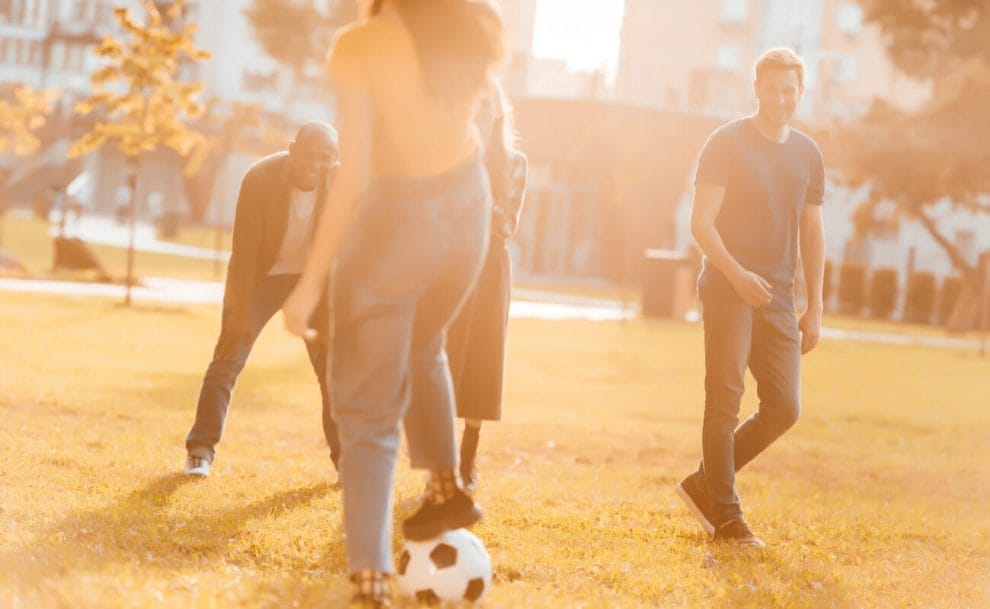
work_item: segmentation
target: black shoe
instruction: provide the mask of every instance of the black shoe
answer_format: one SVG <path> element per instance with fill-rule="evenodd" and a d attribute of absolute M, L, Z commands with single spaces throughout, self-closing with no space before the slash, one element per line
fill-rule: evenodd
<path fill-rule="evenodd" d="M 418 511 L 403 522 L 403 533 L 406 539 L 413 541 L 423 541 L 436 538 L 446 531 L 469 527 L 479 521 L 482 516 L 482 511 L 464 491 L 458 489 L 452 498 L 440 504 L 427 500 Z"/>
<path fill-rule="evenodd" d="M 715 540 L 729 542 L 740 545 L 754 547 L 760 549 L 766 548 L 766 544 L 752 533 L 745 521 L 740 516 L 721 524 L 718 528 L 715 534 Z"/>
<path fill-rule="evenodd" d="M 678 495 L 684 502 L 709 536 L 715 536 L 715 530 L 713 512 L 710 497 L 703 476 L 700 472 L 695 472 L 676 485 L 675 489 Z"/>

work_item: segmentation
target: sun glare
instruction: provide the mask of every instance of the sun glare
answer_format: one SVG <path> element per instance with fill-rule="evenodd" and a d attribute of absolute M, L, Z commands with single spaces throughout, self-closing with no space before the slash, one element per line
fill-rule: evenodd
<path fill-rule="evenodd" d="M 564 59 L 571 70 L 603 70 L 610 79 L 614 74 L 618 61 L 624 4 L 623 0 L 538 0 L 534 27 L 533 54 L 538 57 Z"/>

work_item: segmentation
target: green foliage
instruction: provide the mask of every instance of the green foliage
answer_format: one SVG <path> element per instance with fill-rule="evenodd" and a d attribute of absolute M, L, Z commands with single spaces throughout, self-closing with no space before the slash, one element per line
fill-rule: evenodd
<path fill-rule="evenodd" d="M 91 74 L 92 95 L 77 104 L 76 112 L 83 115 L 94 113 L 99 117 L 92 129 L 72 146 L 69 155 L 75 157 L 97 148 L 108 142 L 114 142 L 129 158 L 162 147 L 171 148 L 187 159 L 186 170 L 193 173 L 205 155 L 203 136 L 189 127 L 189 122 L 203 116 L 205 105 L 198 99 L 204 88 L 203 82 L 183 82 L 177 77 L 182 61 L 198 62 L 210 58 L 210 54 L 198 48 L 193 40 L 197 25 L 188 22 L 174 32 L 164 18 L 176 19 L 182 15 L 185 0 L 175 0 L 164 17 L 153 2 L 145 0 L 142 4 L 146 14 L 146 23 L 140 23 L 133 18 L 127 9 L 119 8 L 114 11 L 126 39 L 107 36 L 96 49 L 96 54 L 106 60 L 106 65 Z"/>
<path fill-rule="evenodd" d="M 19 155 L 31 153 L 39 147 L 40 142 L 33 132 L 44 125 L 46 115 L 50 113 L 52 103 L 58 92 L 53 91 L 38 92 L 26 87 L 18 87 L 14 92 L 14 99 L 10 101 L 0 99 L 0 153 L 12 152 Z"/>
<path fill-rule="evenodd" d="M 319 9 L 313 1 L 287 0 L 253 0 L 245 13 L 254 31 L 256 38 L 266 53 L 276 61 L 292 70 L 298 80 L 310 64 L 322 62 L 326 57 L 335 29 L 357 17 L 357 3 L 353 0 L 336 0 L 328 10 Z"/>
<path fill-rule="evenodd" d="M 864 117 L 834 130 L 830 144 L 844 180 L 853 185 L 869 185 L 871 194 L 855 218 L 860 233 L 869 233 L 902 217 L 919 222 L 946 253 L 962 276 L 972 276 L 975 271 L 951 239 L 941 232 L 930 210 L 947 199 L 956 207 L 977 213 L 990 213 L 985 197 L 990 189 L 990 122 L 985 119 L 990 103 L 990 3 L 985 0 L 957 0 L 950 2 L 931 2 L 916 0 L 860 0 L 868 21 L 880 26 L 892 62 L 906 74 L 931 82 L 933 98 L 917 111 L 906 111 L 885 100 L 876 100 Z"/>

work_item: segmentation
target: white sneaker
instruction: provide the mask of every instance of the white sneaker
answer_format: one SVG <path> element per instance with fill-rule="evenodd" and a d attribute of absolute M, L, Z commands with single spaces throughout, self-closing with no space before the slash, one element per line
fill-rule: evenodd
<path fill-rule="evenodd" d="M 191 476 L 208 477 L 210 474 L 211 465 L 210 461 L 204 458 L 188 455 L 184 467 L 185 474 Z"/>

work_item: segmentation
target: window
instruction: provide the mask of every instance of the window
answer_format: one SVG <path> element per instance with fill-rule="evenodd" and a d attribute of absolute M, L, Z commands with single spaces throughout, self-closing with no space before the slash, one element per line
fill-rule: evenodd
<path fill-rule="evenodd" d="M 862 9 L 858 4 L 852 3 L 847 3 L 840 6 L 838 13 L 838 26 L 840 31 L 845 34 L 854 35 L 858 34 L 862 31 L 863 15 Z"/>
<path fill-rule="evenodd" d="M 726 72 L 737 72 L 740 66 L 740 53 L 738 45 L 724 44 L 718 47 L 716 54 L 716 66 L 718 70 Z"/>
<path fill-rule="evenodd" d="M 68 67 L 70 72 L 77 73 L 82 72 L 84 59 L 84 47 L 78 44 L 72 44 L 69 48 Z"/>
<path fill-rule="evenodd" d="M 52 69 L 59 71 L 64 71 L 67 69 L 66 60 L 66 45 L 63 43 L 54 43 L 51 47 L 50 63 L 49 64 Z"/>
<path fill-rule="evenodd" d="M 31 53 L 32 41 L 23 40 L 18 43 L 18 50 L 17 63 L 24 65 L 30 64 L 31 59 Z"/>
<path fill-rule="evenodd" d="M 747 19 L 748 0 L 722 0 L 721 18 L 721 22 L 725 24 L 742 24 L 746 23 Z"/>

